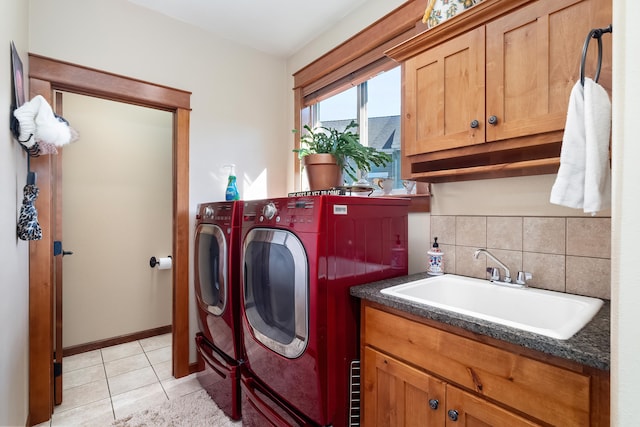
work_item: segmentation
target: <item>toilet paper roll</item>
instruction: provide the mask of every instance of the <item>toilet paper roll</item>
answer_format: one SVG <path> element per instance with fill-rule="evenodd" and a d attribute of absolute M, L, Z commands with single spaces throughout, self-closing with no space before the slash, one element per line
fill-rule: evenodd
<path fill-rule="evenodd" d="M 158 258 L 158 263 L 157 265 L 158 269 L 162 270 L 171 269 L 172 267 L 172 258 L 170 257 L 160 257 L 162 258 Z"/>

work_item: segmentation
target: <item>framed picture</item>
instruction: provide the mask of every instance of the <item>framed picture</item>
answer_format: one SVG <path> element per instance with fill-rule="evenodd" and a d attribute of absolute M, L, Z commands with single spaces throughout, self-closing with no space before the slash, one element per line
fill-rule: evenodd
<path fill-rule="evenodd" d="M 24 88 L 24 84 L 23 65 L 21 60 L 15 47 L 15 45 L 12 40 L 11 45 L 11 57 L 13 77 L 13 85 L 15 108 L 17 108 L 24 104 L 25 100 Z"/>

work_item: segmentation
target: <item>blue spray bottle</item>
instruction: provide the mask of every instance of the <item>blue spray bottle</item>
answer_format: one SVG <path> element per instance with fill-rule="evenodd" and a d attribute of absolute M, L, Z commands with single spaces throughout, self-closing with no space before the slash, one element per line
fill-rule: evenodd
<path fill-rule="evenodd" d="M 237 200 L 241 199 L 237 187 L 235 170 L 235 166 L 236 165 L 232 164 L 224 166 L 230 168 L 229 176 L 228 178 L 228 182 L 225 194 L 225 200 L 230 201 Z"/>

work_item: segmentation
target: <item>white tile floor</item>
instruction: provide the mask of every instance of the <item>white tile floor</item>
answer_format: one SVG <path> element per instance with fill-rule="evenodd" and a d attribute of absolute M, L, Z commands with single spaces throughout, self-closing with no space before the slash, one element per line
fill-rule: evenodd
<path fill-rule="evenodd" d="M 172 344 L 171 333 L 63 358 L 63 403 L 55 407 L 51 420 L 36 426 L 66 427 L 81 426 L 109 426 L 115 420 L 136 412 L 203 389 L 194 374 L 178 379 L 173 378 L 171 371 Z"/>

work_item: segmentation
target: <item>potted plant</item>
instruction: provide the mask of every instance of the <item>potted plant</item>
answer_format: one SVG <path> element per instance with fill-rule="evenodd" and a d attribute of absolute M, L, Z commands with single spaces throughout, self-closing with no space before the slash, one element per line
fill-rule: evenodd
<path fill-rule="evenodd" d="M 312 129 L 307 125 L 303 126 L 306 131 L 301 137 L 301 148 L 292 150 L 297 153 L 307 173 L 310 189 L 315 190 L 326 189 L 343 185 L 342 173 L 344 172 L 355 181 L 357 181 L 357 171 L 370 172 L 372 164 L 376 166 L 384 166 L 393 160 L 391 156 L 372 147 L 364 146 L 359 142 L 359 134 L 353 130 L 359 126 L 353 119 L 343 131 L 331 127 L 319 126 Z"/>

